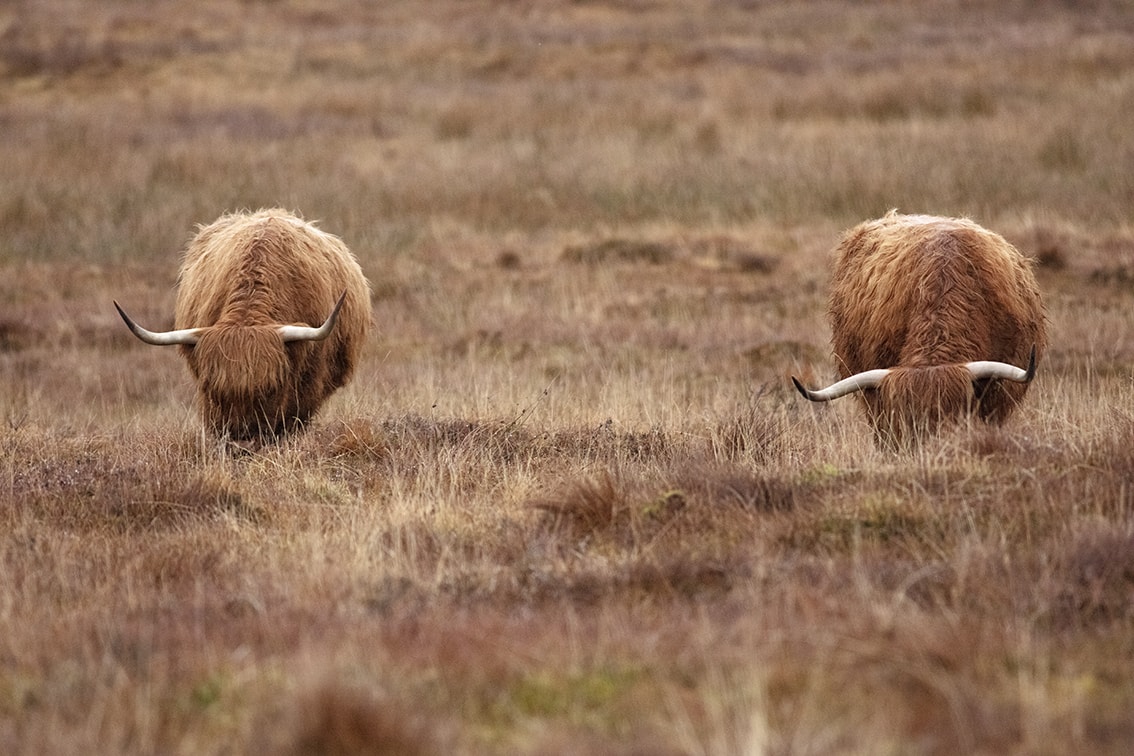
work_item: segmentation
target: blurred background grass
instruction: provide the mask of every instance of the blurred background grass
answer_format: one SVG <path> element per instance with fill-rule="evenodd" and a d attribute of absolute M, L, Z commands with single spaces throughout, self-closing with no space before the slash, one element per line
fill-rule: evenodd
<path fill-rule="evenodd" d="M 0 149 L 0 217 L 4 260 L 69 258 L 118 262 L 169 254 L 183 243 L 191 227 L 233 208 L 283 205 L 324 220 L 366 252 L 409 244 L 438 219 L 490 232 L 617 228 L 661 221 L 696 227 L 753 222 L 846 225 L 890 210 L 972 215 L 993 226 L 1048 216 L 1107 229 L 1128 225 L 1134 200 L 1134 150 L 1127 135 L 1134 113 L 1130 7 L 1122 3 L 864 3 L 849 9 L 842 3 L 536 3 L 517 8 L 491 3 L 344 3 L 331 10 L 302 3 L 206 2 L 189 10 L 172 3 L 21 3 L 2 11 L 0 117 L 6 137 Z"/>

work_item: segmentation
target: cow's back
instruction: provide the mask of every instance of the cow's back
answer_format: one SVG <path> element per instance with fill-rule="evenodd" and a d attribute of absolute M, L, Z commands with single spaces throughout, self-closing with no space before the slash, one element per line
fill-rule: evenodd
<path fill-rule="evenodd" d="M 225 317 L 246 325 L 305 323 L 318 326 L 327 316 L 341 292 L 348 291 L 345 316 L 358 307 L 358 297 L 369 298 L 362 273 L 355 258 L 338 238 L 327 234 L 283 211 L 270 210 L 249 214 L 229 214 L 200 230 L 185 252 L 179 277 L 179 292 L 175 316 L 175 328 L 212 326 Z"/>
<path fill-rule="evenodd" d="M 842 376 L 881 367 L 919 367 L 982 360 L 1026 364 L 1032 343 L 1041 353 L 1045 343 L 1039 291 L 1027 261 L 1005 240 L 967 220 L 894 215 L 861 224 L 847 233 L 839 247 L 830 298 L 830 312 L 834 349 Z"/>

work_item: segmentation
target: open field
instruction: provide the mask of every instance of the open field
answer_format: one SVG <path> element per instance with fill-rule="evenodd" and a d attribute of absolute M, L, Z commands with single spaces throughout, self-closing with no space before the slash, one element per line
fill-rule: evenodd
<path fill-rule="evenodd" d="M 393 753 L 452 754 L 1128 754 L 1134 747 L 1134 5 L 1128 2 L 484 2 L 450 0 L 329 5 L 308 0 L 161 2 L 45 0 L 0 5 L 0 753 L 12 754 Z M 959 428 L 904 454 L 877 449 L 854 402 L 812 406 L 793 392 L 790 374 L 818 383 L 834 376 L 825 311 L 830 252 L 844 228 L 892 209 L 973 217 L 1033 257 L 1048 309 L 1050 346 L 1024 406 L 1004 428 Z M 292 208 L 348 242 L 372 282 L 375 329 L 354 382 L 334 396 L 309 431 L 256 454 L 237 454 L 201 433 L 190 377 L 176 351 L 143 346 L 122 327 L 112 298 L 149 328 L 171 327 L 178 253 L 195 229 L 226 211 L 265 206 Z"/>

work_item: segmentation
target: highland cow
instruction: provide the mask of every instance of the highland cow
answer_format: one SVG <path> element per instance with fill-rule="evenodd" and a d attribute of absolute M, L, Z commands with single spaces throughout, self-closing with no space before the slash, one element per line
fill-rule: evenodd
<path fill-rule="evenodd" d="M 912 440 L 945 424 L 971 415 L 991 424 L 1003 423 L 1023 399 L 1046 345 L 1045 316 L 1038 287 L 1028 261 L 1008 241 L 968 220 L 892 213 L 861 224 L 845 234 L 837 250 L 829 302 L 833 349 L 841 380 L 822 391 L 809 390 L 793 377 L 797 389 L 811 401 L 826 401 L 859 392 L 877 438 L 884 443 Z"/>
<path fill-rule="evenodd" d="M 350 379 L 370 325 L 369 285 L 354 256 L 341 240 L 284 211 L 278 209 L 225 215 L 201 229 L 185 251 L 179 274 L 173 331 L 156 333 L 140 327 L 114 302 L 125 323 L 140 340 L 153 345 L 178 345 L 197 383 L 198 403 L 205 425 L 217 434 L 241 442 L 268 441 L 305 425 L 328 397 Z"/>

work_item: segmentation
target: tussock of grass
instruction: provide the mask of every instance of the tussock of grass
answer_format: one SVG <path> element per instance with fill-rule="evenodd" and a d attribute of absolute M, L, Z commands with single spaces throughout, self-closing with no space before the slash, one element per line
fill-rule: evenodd
<path fill-rule="evenodd" d="M 268 742 L 280 742 L 276 754 L 337 754 L 348 755 L 386 753 L 411 755 L 444 753 L 445 734 L 439 722 L 423 718 L 420 711 L 411 702 L 398 700 L 378 692 L 332 680 L 304 693 L 301 700 L 295 702 L 290 735 L 282 738 L 278 732 L 269 733 Z"/>
<path fill-rule="evenodd" d="M 582 246 L 570 246 L 563 251 L 562 260 L 569 262 L 596 265 L 608 265 L 623 262 L 642 262 L 650 264 L 663 264 L 673 260 L 675 253 L 672 247 L 658 242 L 634 241 L 619 239 L 607 239 L 590 245 Z"/>
<path fill-rule="evenodd" d="M 597 480 L 586 480 L 575 483 L 564 492 L 531 502 L 530 506 L 548 515 L 553 528 L 564 527 L 575 537 L 583 538 L 598 531 L 606 531 L 628 519 L 630 507 L 624 495 L 617 489 L 609 476 L 604 476 Z"/>

